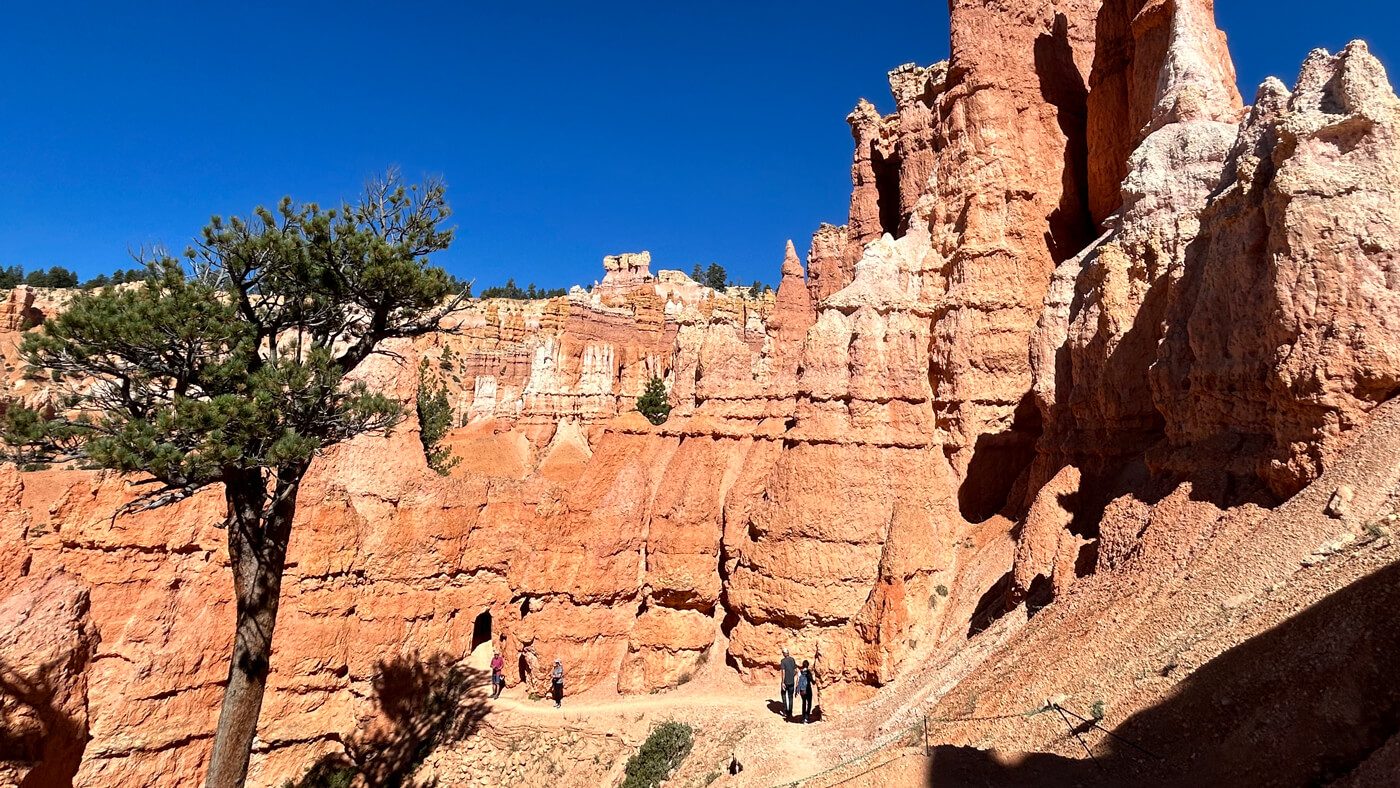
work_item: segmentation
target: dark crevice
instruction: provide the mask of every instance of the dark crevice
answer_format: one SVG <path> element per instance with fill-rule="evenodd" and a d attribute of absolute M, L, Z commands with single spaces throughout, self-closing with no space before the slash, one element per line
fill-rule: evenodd
<path fill-rule="evenodd" d="M 872 167 L 874 171 L 877 193 L 877 201 L 881 231 L 897 238 L 903 235 L 901 208 L 900 183 L 900 169 L 901 161 L 897 154 L 892 153 L 886 156 L 877 149 L 872 151 Z"/>
<path fill-rule="evenodd" d="M 1075 568 L 1076 577 L 1086 577 L 1094 572 L 1097 564 L 1099 540 L 1095 539 L 1082 545 L 1076 557 Z"/>
<path fill-rule="evenodd" d="M 1059 205 L 1050 217 L 1046 240 L 1053 259 L 1057 264 L 1078 254 L 1094 239 L 1096 233 L 1089 206 L 1087 107 L 1088 89 L 1075 61 L 1073 48 L 1069 40 L 1068 21 L 1064 14 L 1056 14 L 1052 32 L 1038 36 L 1034 44 L 1034 60 L 1042 98 L 1056 109 L 1058 125 L 1066 140 L 1062 176 L 1062 190 Z"/>
<path fill-rule="evenodd" d="M 733 608 L 729 597 L 730 579 L 728 568 L 729 556 L 725 543 L 726 515 L 721 507 L 720 518 L 720 532 L 721 536 L 717 556 L 717 570 L 720 581 L 720 589 L 718 597 L 718 605 L 722 615 L 719 629 L 727 642 L 739 621 L 739 616 Z M 736 671 L 741 667 L 726 646 L 725 655 L 725 664 Z"/>

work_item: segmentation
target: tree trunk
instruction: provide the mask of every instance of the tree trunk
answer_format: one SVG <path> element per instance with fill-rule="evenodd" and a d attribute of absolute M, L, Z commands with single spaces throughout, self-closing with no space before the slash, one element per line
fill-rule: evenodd
<path fill-rule="evenodd" d="M 270 665 L 271 646 L 278 608 L 282 576 L 303 466 L 298 469 L 281 469 L 270 496 L 259 469 L 232 474 L 225 484 L 228 513 L 226 525 L 236 604 L 236 628 L 228 678 L 206 779 L 205 788 L 238 788 L 244 785 Z"/>

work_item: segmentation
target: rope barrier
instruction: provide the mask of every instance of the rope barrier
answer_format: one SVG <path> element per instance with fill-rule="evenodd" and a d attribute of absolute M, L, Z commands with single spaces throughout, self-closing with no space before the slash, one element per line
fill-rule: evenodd
<path fill-rule="evenodd" d="M 920 721 L 877 740 L 876 744 L 863 753 L 847 760 L 840 762 L 825 770 L 787 782 L 777 784 L 772 788 L 792 788 L 856 764 L 882 751 L 891 744 L 903 737 L 914 733 L 924 722 Z"/>
<path fill-rule="evenodd" d="M 922 713 L 918 721 L 876 740 L 876 744 L 861 754 L 838 763 L 822 771 L 787 782 L 774 785 L 773 788 L 793 788 L 860 763 L 884 750 L 895 742 L 922 729 L 924 734 L 924 751 L 928 752 L 927 733 L 928 723 L 950 723 L 988 721 L 1019 718 L 1028 719 L 1049 710 L 1050 706 L 1043 706 L 1035 709 L 1019 712 L 996 715 L 934 718 Z M 893 761 L 888 761 L 842 780 L 847 781 Z"/>
<path fill-rule="evenodd" d="M 952 723 L 989 721 L 1020 718 L 1027 719 L 1049 711 L 1055 711 L 1098 769 L 1103 770 L 1103 765 L 1098 760 L 1078 729 L 1070 720 L 1071 716 L 1113 738 L 1157 760 L 1164 760 L 1161 756 L 1125 737 L 1101 725 L 1099 720 L 1085 717 L 1052 700 L 1040 707 L 1026 711 L 994 715 L 951 717 L 931 717 L 925 712 L 918 721 L 878 739 L 872 747 L 857 756 L 847 759 L 819 772 L 794 780 L 773 786 L 773 788 L 794 788 L 859 764 L 884 750 L 902 738 L 917 734 L 922 727 L 924 752 L 929 753 L 928 728 L 930 723 Z M 838 785 L 898 760 L 894 758 L 872 766 L 853 775 L 849 775 L 833 785 Z"/>
<path fill-rule="evenodd" d="M 1130 746 L 1149 756 L 1160 760 L 1164 760 L 1161 756 L 1099 724 L 1098 720 L 1084 717 L 1068 709 L 1055 704 L 1064 712 L 1098 729 L 1109 736 Z"/>
<path fill-rule="evenodd" d="M 1054 704 L 1052 708 L 1057 711 L 1072 735 L 1077 739 L 1097 768 L 1102 769 L 1102 765 L 1099 764 L 1091 749 L 1087 744 L 1071 722 L 1065 712 L 1058 704 Z"/>

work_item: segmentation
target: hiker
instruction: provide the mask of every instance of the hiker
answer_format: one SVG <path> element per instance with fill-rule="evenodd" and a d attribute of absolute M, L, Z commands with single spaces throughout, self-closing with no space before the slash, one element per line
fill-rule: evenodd
<path fill-rule="evenodd" d="M 782 651 L 783 657 L 779 664 L 782 674 L 780 688 L 780 694 L 785 716 L 790 721 L 793 716 L 794 690 L 797 668 L 797 663 L 790 655 L 788 648 L 784 647 Z"/>
<path fill-rule="evenodd" d="M 797 679 L 797 691 L 801 698 L 802 704 L 802 722 L 805 724 L 809 722 L 816 682 L 808 661 L 804 660 L 801 665 L 801 669 Z"/>
<path fill-rule="evenodd" d="M 490 663 L 491 671 L 491 679 L 493 687 L 493 699 L 498 699 L 505 685 L 505 681 L 503 670 L 505 662 L 503 656 L 499 651 L 495 651 Z"/>
<path fill-rule="evenodd" d="M 551 676 L 552 693 L 556 708 L 561 707 L 564 690 L 564 670 L 560 659 L 555 659 L 553 665 Z"/>

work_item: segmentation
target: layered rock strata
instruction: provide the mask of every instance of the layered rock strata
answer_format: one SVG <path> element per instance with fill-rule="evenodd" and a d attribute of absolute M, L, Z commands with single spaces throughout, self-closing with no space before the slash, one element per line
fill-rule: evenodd
<path fill-rule="evenodd" d="M 1378 62 L 1360 45 L 1310 56 L 1293 91 L 1271 80 L 1246 114 L 1209 0 L 953 2 L 951 59 L 890 72 L 896 112 L 883 117 L 866 101 L 851 114 L 853 191 L 846 226 L 823 225 L 812 238 L 806 269 L 789 243 L 775 295 L 711 290 L 638 254 L 607 258 L 602 281 L 547 301 L 482 300 L 438 334 L 398 346 L 361 372 L 372 385 L 412 401 L 421 362 L 447 385 L 456 425 L 447 442 L 464 461 L 445 479 L 427 470 L 413 426 L 339 446 L 316 462 L 302 490 L 253 780 L 276 784 L 384 717 L 376 690 L 408 660 L 430 665 L 495 646 L 508 658 L 508 683 L 543 692 L 550 661 L 563 659 L 571 691 L 601 688 L 636 694 L 677 686 L 702 670 L 734 670 L 750 681 L 769 681 L 782 646 L 813 657 L 828 682 L 879 686 L 905 673 L 911 654 L 956 650 L 1014 604 L 1035 612 L 1084 588 L 1133 587 L 1143 577 L 1166 591 L 1218 534 L 1278 504 L 1327 471 L 1400 384 L 1393 333 L 1397 320 L 1397 101 Z M 65 686 L 86 686 L 88 743 L 77 770 L 79 783 L 175 785 L 195 780 L 213 729 L 231 615 L 217 490 L 162 510 L 114 516 L 129 493 L 125 479 L 71 468 L 25 473 L 0 467 L 0 583 L 32 582 L 62 568 L 91 593 L 86 625 L 101 636 Z M 41 403 L 54 392 L 16 362 L 17 334 L 51 306 L 19 290 L 0 314 L 10 400 Z M 653 376 L 665 380 L 674 411 L 659 428 L 632 411 L 635 398 Z"/>

